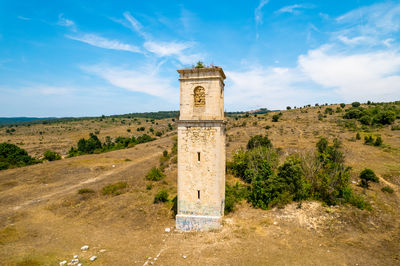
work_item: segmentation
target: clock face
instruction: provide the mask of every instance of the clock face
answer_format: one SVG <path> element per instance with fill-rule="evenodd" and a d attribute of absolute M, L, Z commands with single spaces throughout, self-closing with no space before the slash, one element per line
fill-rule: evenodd
<path fill-rule="evenodd" d="M 194 103 L 196 107 L 206 106 L 205 105 L 205 90 L 204 88 L 199 86 L 194 89 Z"/>

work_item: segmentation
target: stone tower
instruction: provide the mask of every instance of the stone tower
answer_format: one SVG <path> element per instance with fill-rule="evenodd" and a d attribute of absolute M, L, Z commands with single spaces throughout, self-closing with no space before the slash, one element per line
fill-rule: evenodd
<path fill-rule="evenodd" d="M 209 230 L 219 228 L 221 225 L 225 202 L 225 126 L 226 122 L 224 118 L 224 83 L 225 75 L 221 67 L 211 67 L 207 68 L 178 69 L 180 84 L 180 117 L 178 123 L 178 206 L 176 220 L 176 228 L 183 231 L 198 230 Z"/>

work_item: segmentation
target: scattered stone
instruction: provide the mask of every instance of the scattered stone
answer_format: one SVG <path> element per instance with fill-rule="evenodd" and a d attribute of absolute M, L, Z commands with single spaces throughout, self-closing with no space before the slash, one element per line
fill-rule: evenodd
<path fill-rule="evenodd" d="M 76 259 L 78 258 L 78 255 L 74 255 L 73 258 Z"/>
<path fill-rule="evenodd" d="M 112 165 L 113 168 L 115 168 L 115 165 Z"/>
<path fill-rule="evenodd" d="M 65 260 L 59 263 L 60 266 L 67 264 L 67 261 Z"/>
<path fill-rule="evenodd" d="M 82 266 L 82 263 L 78 263 L 80 264 L 77 264 L 77 266 Z"/>
<path fill-rule="evenodd" d="M 352 181 L 353 184 L 357 184 L 357 182 L 356 181 Z"/>
<path fill-rule="evenodd" d="M 153 265 L 155 263 L 151 261 L 150 264 Z"/>
<path fill-rule="evenodd" d="M 275 225 L 279 224 L 275 221 L 272 223 Z"/>
<path fill-rule="evenodd" d="M 157 261 L 157 258 L 154 258 L 154 261 Z"/>
<path fill-rule="evenodd" d="M 92 256 L 91 258 L 90 256 L 90 261 L 95 261 L 97 258 L 97 256 Z"/>
<path fill-rule="evenodd" d="M 148 257 L 148 260 L 152 260 L 152 257 Z"/>
<path fill-rule="evenodd" d="M 71 263 L 76 264 L 80 263 L 79 262 L 79 259 L 76 258 L 72 260 Z"/>
<path fill-rule="evenodd" d="M 99 252 L 101 253 L 106 252 L 106 249 L 101 249 Z"/>
<path fill-rule="evenodd" d="M 188 257 L 185 255 L 182 257 L 185 259 Z"/>
<path fill-rule="evenodd" d="M 89 246 L 87 245 L 85 245 L 81 247 L 81 251 L 87 251 L 89 248 Z"/>
<path fill-rule="evenodd" d="M 171 229 L 169 228 L 165 228 L 165 232 L 167 232 L 167 233 L 171 231 Z"/>

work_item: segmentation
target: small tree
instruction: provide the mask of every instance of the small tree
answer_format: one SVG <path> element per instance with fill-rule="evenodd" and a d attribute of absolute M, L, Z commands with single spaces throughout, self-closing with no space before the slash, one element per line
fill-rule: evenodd
<path fill-rule="evenodd" d="M 351 104 L 353 105 L 351 106 L 356 108 L 360 106 L 361 105 L 360 102 L 354 102 Z"/>
<path fill-rule="evenodd" d="M 342 108 L 346 107 L 345 106 L 345 103 L 341 103 L 340 106 Z"/>
<path fill-rule="evenodd" d="M 287 110 L 291 110 L 291 107 L 289 106 L 286 107 Z"/>
<path fill-rule="evenodd" d="M 381 137 L 379 136 L 378 136 L 375 141 L 374 144 L 374 146 L 381 146 L 383 143 L 383 141 Z"/>
<path fill-rule="evenodd" d="M 278 121 L 280 117 L 278 114 L 276 114 L 272 116 L 272 122 L 278 122 Z"/>
<path fill-rule="evenodd" d="M 45 151 L 44 155 L 44 159 L 50 161 L 60 160 L 61 158 L 60 154 L 57 153 L 50 150 L 46 150 L 48 151 Z"/>
<path fill-rule="evenodd" d="M 156 194 L 154 199 L 154 203 L 167 202 L 168 200 L 169 194 L 167 190 L 163 189 L 164 190 L 161 190 Z"/>
<path fill-rule="evenodd" d="M 196 68 L 205 68 L 205 66 L 203 62 L 202 61 L 198 61 L 195 67 Z"/>
<path fill-rule="evenodd" d="M 369 188 L 369 183 L 370 181 L 378 183 L 379 181 L 378 177 L 376 175 L 373 171 L 373 170 L 366 168 L 360 173 L 361 183 L 361 187 L 365 188 Z"/>
<path fill-rule="evenodd" d="M 156 181 L 158 181 L 164 178 L 165 176 L 165 175 L 159 168 L 155 167 L 154 167 L 147 173 L 146 178 L 147 180 Z"/>

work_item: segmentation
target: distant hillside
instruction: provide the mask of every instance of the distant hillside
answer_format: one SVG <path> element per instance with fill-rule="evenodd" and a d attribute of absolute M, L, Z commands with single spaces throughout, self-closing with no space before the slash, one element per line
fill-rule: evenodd
<path fill-rule="evenodd" d="M 29 117 L 0 117 L 0 125 L 16 123 L 27 122 L 40 120 L 49 119 L 54 119 L 49 117 L 47 118 Z"/>
<path fill-rule="evenodd" d="M 0 126 L 8 125 L 13 124 L 32 124 L 41 123 L 46 124 L 64 122 L 85 120 L 97 118 L 104 118 L 108 117 L 113 118 L 141 118 L 156 119 L 175 118 L 179 118 L 179 111 L 160 111 L 156 112 L 130 113 L 126 114 L 116 115 L 93 117 L 61 117 L 63 118 L 49 117 L 42 118 L 34 117 L 0 117 Z M 265 108 L 260 109 L 251 111 L 229 112 L 224 113 L 230 117 L 239 115 L 250 114 L 264 114 L 272 111 Z"/>

